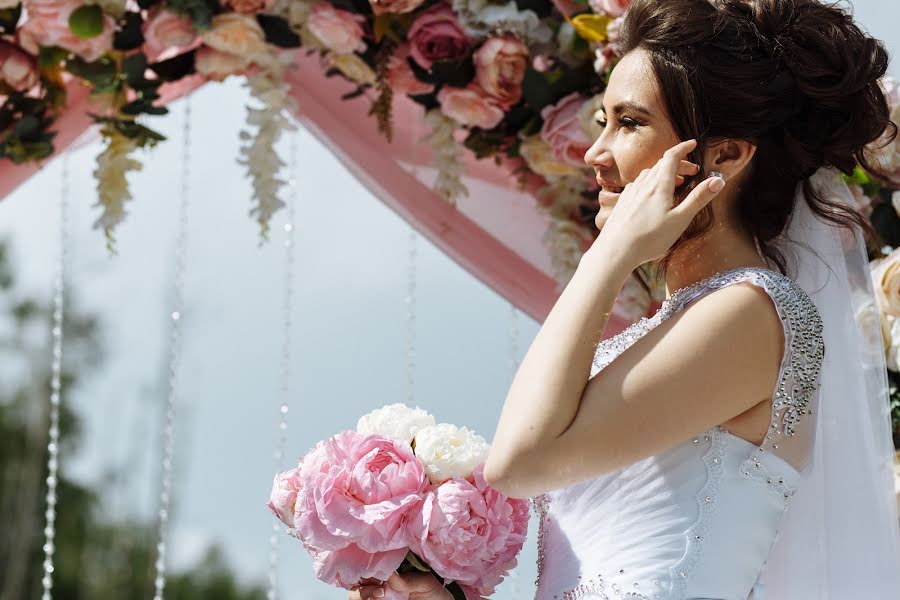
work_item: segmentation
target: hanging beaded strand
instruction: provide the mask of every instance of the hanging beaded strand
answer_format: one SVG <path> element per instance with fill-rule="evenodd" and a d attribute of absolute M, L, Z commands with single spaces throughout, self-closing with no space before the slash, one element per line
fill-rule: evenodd
<path fill-rule="evenodd" d="M 183 297 L 185 262 L 188 228 L 187 212 L 190 192 L 191 126 L 191 112 L 190 95 L 184 99 L 184 115 L 179 219 L 175 250 L 172 310 L 170 314 L 170 340 L 168 370 L 168 390 L 163 437 L 163 450 L 159 518 L 159 529 L 157 549 L 157 558 L 155 564 L 156 576 L 154 582 L 154 600 L 162 600 L 166 581 L 166 567 L 169 509 L 171 501 L 173 464 L 175 436 L 175 422 L 181 353 L 181 324 L 184 304 Z"/>
<path fill-rule="evenodd" d="M 296 129 L 290 136 L 290 157 L 288 183 L 290 194 L 288 200 L 287 221 L 284 225 L 285 270 L 283 286 L 283 305 L 280 386 L 281 402 L 279 406 L 274 459 L 277 472 L 284 470 L 284 461 L 287 436 L 287 421 L 290 381 L 292 312 L 294 291 L 294 243 L 293 239 L 295 208 L 298 201 L 298 189 L 296 175 L 298 162 L 297 158 L 298 150 Z M 270 537 L 270 544 L 267 600 L 278 600 L 278 567 L 280 534 L 282 530 L 278 520 L 274 520 Z"/>
<path fill-rule="evenodd" d="M 63 156 L 62 164 L 61 187 L 59 199 L 59 246 L 55 268 L 54 295 L 54 306 L 52 322 L 52 352 L 51 385 L 47 454 L 48 458 L 47 467 L 46 520 L 44 532 L 45 536 L 42 587 L 42 600 L 51 600 L 54 568 L 55 534 L 59 449 L 59 412 L 61 392 L 61 368 L 62 360 L 65 269 L 67 260 L 68 232 L 69 160 L 69 153 Z"/>

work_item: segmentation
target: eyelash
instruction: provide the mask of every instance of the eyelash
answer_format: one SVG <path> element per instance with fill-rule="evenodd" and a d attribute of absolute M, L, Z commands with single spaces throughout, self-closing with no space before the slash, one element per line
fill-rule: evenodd
<path fill-rule="evenodd" d="M 642 124 L 634 120 L 626 117 L 622 119 L 623 126 L 627 129 L 635 129 Z M 604 127 L 608 124 L 606 121 L 602 121 L 599 119 L 595 119 L 596 123 L 602 127 Z"/>

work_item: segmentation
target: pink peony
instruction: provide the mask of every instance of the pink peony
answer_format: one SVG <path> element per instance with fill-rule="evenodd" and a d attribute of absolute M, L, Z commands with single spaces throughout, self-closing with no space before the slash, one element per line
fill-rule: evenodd
<path fill-rule="evenodd" d="M 630 0 L 589 0 L 589 4 L 592 10 L 596 13 L 603 13 L 612 17 L 619 17 L 625 13 L 630 3 Z"/>
<path fill-rule="evenodd" d="M 279 473 L 275 475 L 269 501 L 267 505 L 268 509 L 288 527 L 293 529 L 294 523 L 295 504 L 298 492 L 300 488 L 299 469 L 295 468 Z"/>
<path fill-rule="evenodd" d="M 314 5 L 311 13 L 306 23 L 307 29 L 328 49 L 339 54 L 346 54 L 365 51 L 366 45 L 362 38 L 364 33 L 362 25 L 365 21 L 364 17 L 347 11 L 335 8 L 329 3 L 323 2 Z"/>
<path fill-rule="evenodd" d="M 21 92 L 29 90 L 39 82 L 39 74 L 36 62 L 34 58 L 17 46 L 8 42 L 0 40 L 0 79 L 14 89 Z"/>
<path fill-rule="evenodd" d="M 103 15 L 104 28 L 101 34 L 88 39 L 81 39 L 72 32 L 68 25 L 69 17 L 73 11 L 84 4 L 78 0 L 25 0 L 24 5 L 28 18 L 17 30 L 18 42 L 25 50 L 34 55 L 38 55 L 40 47 L 58 46 L 74 52 L 90 63 L 101 57 L 112 45 L 115 22 L 109 15 Z"/>
<path fill-rule="evenodd" d="M 410 48 L 408 44 L 403 44 L 397 48 L 388 61 L 386 77 L 390 86 L 395 92 L 403 94 L 415 95 L 431 93 L 434 88 L 433 84 L 423 82 L 417 79 L 410 66 L 408 60 L 410 53 Z"/>
<path fill-rule="evenodd" d="M 170 48 L 181 48 L 189 46 L 197 39 L 197 33 L 190 19 L 168 10 L 160 10 L 144 24 L 143 29 L 145 40 L 144 50 L 150 60 L 157 58 L 166 50 Z"/>
<path fill-rule="evenodd" d="M 195 57 L 195 68 L 197 73 L 213 81 L 222 81 L 231 75 L 236 75 L 245 72 L 249 65 L 249 61 L 238 55 L 223 52 L 207 46 L 201 46 L 197 51 Z"/>
<path fill-rule="evenodd" d="M 319 443 L 303 458 L 299 474 L 301 485 L 296 504 L 294 521 L 298 536 L 307 544 L 319 550 L 340 550 L 353 543 L 366 552 L 381 552 L 406 548 L 409 544 L 406 525 L 412 511 L 417 511 L 429 483 L 422 464 L 415 456 L 409 443 L 372 434 L 360 434 L 353 431 L 345 431 Z"/>
<path fill-rule="evenodd" d="M 413 59 L 421 66 L 426 69 L 430 69 L 434 61 L 458 59 L 468 55 L 471 48 L 470 40 L 461 27 L 452 8 L 444 3 L 439 3 L 420 13 L 412 24 L 408 33 L 407 38 L 411 46 L 410 52 Z"/>
<path fill-rule="evenodd" d="M 544 121 L 540 134 L 542 138 L 550 147 L 555 158 L 562 163 L 580 167 L 584 167 L 584 155 L 593 143 L 582 129 L 578 114 L 587 99 L 575 91 L 554 104 L 545 107 L 540 111 Z"/>
<path fill-rule="evenodd" d="M 483 595 L 490 595 L 508 572 L 517 562 L 516 557 L 523 545 L 527 536 L 529 513 L 527 501 L 522 499 L 510 499 L 488 485 L 483 477 L 483 463 L 473 471 L 471 483 L 468 479 L 454 477 L 433 488 L 427 494 L 421 508 L 408 526 L 412 535 L 411 549 L 446 580 L 473 587 Z"/>
<path fill-rule="evenodd" d="M 226 10 L 230 10 L 242 14 L 253 14 L 269 10 L 272 6 L 273 0 L 222 0 L 221 4 Z"/>
<path fill-rule="evenodd" d="M 348 589 L 364 578 L 373 578 L 385 581 L 402 563 L 408 551 L 406 547 L 382 552 L 369 552 L 361 550 L 356 544 L 350 544 L 342 549 L 329 551 L 315 549 L 307 546 L 308 553 L 312 556 L 314 570 L 318 579 L 331 585 Z"/>
<path fill-rule="evenodd" d="M 476 126 L 485 129 L 491 129 L 495 127 L 501 122 L 505 115 L 502 109 L 493 104 L 491 100 L 477 84 L 473 83 L 466 88 L 443 87 L 437 95 L 443 113 L 447 116 L 464 125 Z"/>
<path fill-rule="evenodd" d="M 489 38 L 478 50 L 473 57 L 476 67 L 476 80 L 483 90 L 499 105 L 507 110 L 521 99 L 522 91 L 521 86 L 528 63 L 529 55 L 528 49 L 521 41 L 510 35 Z"/>
<path fill-rule="evenodd" d="M 370 0 L 370 4 L 375 15 L 379 15 L 387 13 L 401 14 L 411 12 L 423 4 L 424 0 Z"/>

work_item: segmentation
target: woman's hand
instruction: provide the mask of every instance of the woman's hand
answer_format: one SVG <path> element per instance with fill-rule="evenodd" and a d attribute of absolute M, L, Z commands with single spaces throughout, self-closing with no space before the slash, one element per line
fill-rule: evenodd
<path fill-rule="evenodd" d="M 672 246 L 686 229 L 696 214 L 721 191 L 722 186 L 716 187 L 721 180 L 717 177 L 709 177 L 698 184 L 678 206 L 674 206 L 675 188 L 683 183 L 686 176 L 696 175 L 700 166 L 685 159 L 686 155 L 696 147 L 696 139 L 690 139 L 679 143 L 667 150 L 662 157 L 652 168 L 643 170 L 635 181 L 626 185 L 617 200 L 594 245 L 605 247 L 597 252 L 605 254 L 609 251 L 626 254 L 630 266 L 635 268 L 643 263 L 659 258 Z"/>
<path fill-rule="evenodd" d="M 361 580 L 360 585 L 352 587 L 347 600 L 453 600 L 453 596 L 431 573 L 413 572 L 401 575 L 394 571 L 386 582 L 370 578 Z M 384 595 L 376 596 L 376 590 L 382 591 Z"/>

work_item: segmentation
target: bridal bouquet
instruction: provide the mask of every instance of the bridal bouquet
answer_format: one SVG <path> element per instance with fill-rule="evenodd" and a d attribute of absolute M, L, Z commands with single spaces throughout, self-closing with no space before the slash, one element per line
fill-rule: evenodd
<path fill-rule="evenodd" d="M 326 583 L 348 589 L 365 577 L 386 581 L 394 571 L 404 573 L 414 570 L 432 572 L 457 600 L 476 600 L 489 595 L 517 563 L 517 556 L 528 534 L 529 501 L 509 498 L 487 485 L 482 473 L 489 446 L 483 438 L 463 427 L 440 423 L 424 410 L 397 403 L 383 407 L 359 418 L 356 431 L 346 430 L 316 444 L 293 469 L 276 474 L 267 508 L 289 528 L 287 533 L 300 539 L 313 559 L 316 576 Z M 391 589 L 387 587 L 385 600 L 391 600 Z"/>

